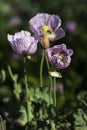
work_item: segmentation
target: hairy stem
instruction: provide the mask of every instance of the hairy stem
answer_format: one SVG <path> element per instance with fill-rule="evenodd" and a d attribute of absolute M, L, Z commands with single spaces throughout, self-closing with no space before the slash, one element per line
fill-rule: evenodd
<path fill-rule="evenodd" d="M 28 93 L 29 95 L 28 90 L 28 81 L 26 73 L 26 57 L 24 57 L 24 77 L 25 81 L 26 93 L 26 97 L 27 109 L 27 119 L 29 123 L 29 102 L 28 99 L 29 101 Z"/>
<path fill-rule="evenodd" d="M 42 55 L 40 67 L 40 85 L 42 88 L 43 84 L 43 77 L 42 72 L 43 74 L 43 69 L 44 57 L 44 49 L 42 52 Z"/>
<path fill-rule="evenodd" d="M 52 82 L 52 78 L 49 74 L 50 83 L 49 90 L 49 104 L 51 104 L 51 96 L 52 96 L 51 92 Z M 45 55 L 46 61 L 46 62 L 48 70 L 49 72 L 50 67 L 46 53 L 45 51 L 45 53 L 46 57 Z"/>
<path fill-rule="evenodd" d="M 56 78 L 54 76 L 54 86 L 53 84 L 54 90 L 54 104 L 56 107 Z"/>

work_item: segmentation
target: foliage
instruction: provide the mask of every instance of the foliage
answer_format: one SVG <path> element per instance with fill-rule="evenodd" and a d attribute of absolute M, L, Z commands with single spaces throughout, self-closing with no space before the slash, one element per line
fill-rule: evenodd
<path fill-rule="evenodd" d="M 78 107 L 77 112 L 75 112 L 74 116 L 75 120 L 74 125 L 75 123 L 75 130 L 80 130 L 81 129 L 86 130 L 87 128 L 87 95 L 85 94 L 83 99 L 81 101 L 79 105 L 79 109 Z"/>
<path fill-rule="evenodd" d="M 0 129 L 2 130 L 6 130 L 5 120 L 4 122 L 2 118 L 0 114 Z"/>

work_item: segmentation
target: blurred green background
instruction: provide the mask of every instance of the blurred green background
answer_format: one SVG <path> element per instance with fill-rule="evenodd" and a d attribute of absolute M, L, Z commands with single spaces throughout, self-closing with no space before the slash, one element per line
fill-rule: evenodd
<path fill-rule="evenodd" d="M 19 31 L 24 30 L 30 31 L 28 23 L 29 19 L 35 15 L 36 15 L 36 13 L 40 12 L 59 15 L 62 20 L 62 26 L 65 30 L 66 34 L 66 36 L 58 41 L 54 43 L 57 44 L 66 43 L 68 47 L 73 49 L 74 53 L 71 64 L 68 68 L 63 70 L 58 71 L 62 73 L 63 77 L 63 78 L 56 81 L 63 84 L 61 92 L 58 92 L 58 96 L 59 96 L 58 100 L 62 102 L 58 102 L 60 106 L 64 106 L 65 103 L 66 105 L 66 101 L 70 101 L 70 103 L 74 103 L 74 99 L 76 98 L 80 98 L 80 93 L 85 91 L 86 93 L 87 89 L 87 82 L 86 84 L 87 70 L 86 68 L 87 64 L 87 0 L 35 0 L 0 0 L 0 101 L 5 97 L 11 95 L 12 86 L 12 82 L 9 75 L 6 67 L 8 63 L 11 66 L 13 73 L 18 73 L 18 74 L 22 79 L 23 77 L 23 63 L 22 58 L 17 56 L 13 54 L 12 49 L 11 49 L 7 40 L 7 34 L 13 34 Z M 30 60 L 32 61 L 28 61 L 28 70 L 32 77 L 30 77 L 31 81 L 35 84 L 40 81 L 39 80 L 39 72 L 40 58 L 41 58 L 40 54 L 40 50 L 38 49 L 37 53 L 38 54 L 33 57 L 36 58 L 36 61 Z M 4 82 L 2 79 L 2 70 L 3 68 L 6 72 L 6 79 Z M 46 81 L 47 74 L 46 70 L 47 71 L 46 67 L 44 67 L 44 75 Z"/>

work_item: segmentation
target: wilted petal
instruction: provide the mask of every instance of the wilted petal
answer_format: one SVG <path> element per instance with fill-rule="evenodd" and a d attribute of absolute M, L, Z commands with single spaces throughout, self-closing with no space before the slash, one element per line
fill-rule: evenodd
<path fill-rule="evenodd" d="M 62 77 L 61 73 L 60 73 L 56 71 L 49 71 L 49 75 L 53 77 L 59 78 L 63 78 Z"/>

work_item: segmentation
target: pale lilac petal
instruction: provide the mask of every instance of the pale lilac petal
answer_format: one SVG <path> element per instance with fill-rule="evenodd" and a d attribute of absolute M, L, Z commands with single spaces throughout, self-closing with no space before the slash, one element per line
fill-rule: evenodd
<path fill-rule="evenodd" d="M 64 30 L 61 28 L 60 29 L 61 24 L 61 20 L 59 16 L 55 15 L 52 15 L 44 13 L 38 13 L 37 15 L 30 19 L 29 24 L 31 31 L 38 34 L 40 36 L 42 36 L 43 35 L 42 26 L 47 26 L 53 30 L 53 36 L 55 32 L 56 38 L 53 38 L 53 40 L 56 40 L 61 38 L 65 36 Z"/>
<path fill-rule="evenodd" d="M 30 28 L 32 31 L 32 32 L 36 33 L 37 31 L 38 35 L 41 31 L 41 28 L 40 27 L 44 26 L 42 25 L 47 25 L 48 21 L 50 16 L 47 14 L 43 13 L 39 13 L 31 19 L 30 20 L 29 22 Z"/>
<path fill-rule="evenodd" d="M 20 31 L 22 32 L 15 33 L 15 35 L 9 35 L 8 33 L 7 38 L 8 40 L 10 45 L 15 53 L 18 54 L 23 55 L 27 55 L 35 53 L 37 49 L 37 45 L 38 39 L 37 41 L 36 37 L 31 36 L 30 32 L 24 31 Z"/>
<path fill-rule="evenodd" d="M 61 28 L 57 29 L 55 32 L 56 38 L 55 39 L 57 40 L 63 38 L 65 35 L 65 31 Z"/>
<path fill-rule="evenodd" d="M 56 31 L 61 25 L 61 20 L 59 16 L 55 15 L 50 15 L 50 17 L 48 21 L 48 25 L 52 27 L 52 29 Z"/>

